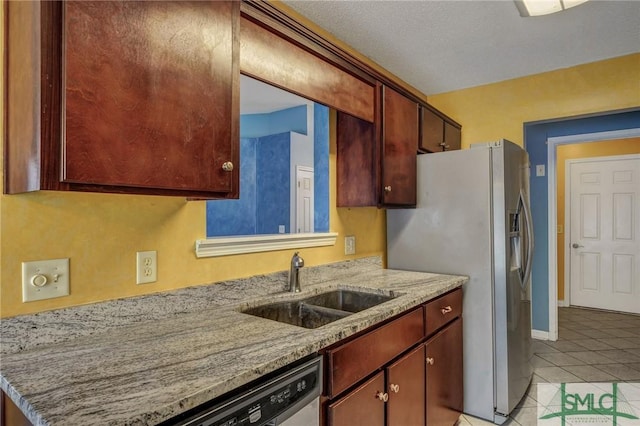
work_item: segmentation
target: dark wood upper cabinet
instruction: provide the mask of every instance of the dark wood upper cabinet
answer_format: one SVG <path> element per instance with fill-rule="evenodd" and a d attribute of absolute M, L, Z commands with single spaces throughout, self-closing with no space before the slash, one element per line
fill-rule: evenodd
<path fill-rule="evenodd" d="M 461 127 L 457 125 L 452 124 L 451 122 L 445 121 L 444 124 L 444 150 L 461 150 Z"/>
<path fill-rule="evenodd" d="M 425 96 L 404 86 L 391 76 L 283 12 L 269 2 L 254 1 L 181 2 L 80 1 L 6 2 L 6 60 L 5 193 L 18 193 L 42 189 L 186 196 L 190 198 L 237 198 L 239 193 L 239 77 L 241 72 L 338 110 L 337 131 L 338 206 L 412 207 L 416 202 L 416 152 L 435 152 L 442 145 L 454 150 L 460 147 L 460 126 L 427 105 Z"/>
<path fill-rule="evenodd" d="M 25 7 L 12 3 L 8 5 L 9 24 L 8 39 L 10 60 L 27 31 L 37 35 L 30 53 L 35 60 L 26 69 L 37 86 L 29 98 L 21 100 L 21 88 L 12 84 L 14 76 L 22 70 L 9 68 L 8 112 L 10 117 L 28 111 L 40 117 L 29 133 L 18 121 L 9 119 L 7 133 L 8 152 L 26 152 L 10 158 L 6 189 L 9 193 L 37 189 L 50 189 L 173 195 L 214 198 L 232 198 L 238 195 L 239 137 L 239 46 L 238 42 L 240 9 L 239 2 L 88 2 L 44 2 Z M 41 167 L 33 176 L 21 176 L 19 171 L 35 163 Z M 20 16 L 29 18 L 30 26 L 19 26 Z"/>
<path fill-rule="evenodd" d="M 338 112 L 337 117 L 337 207 L 375 206 L 379 204 L 379 145 L 374 123 L 360 119 L 345 113 Z"/>
<path fill-rule="evenodd" d="M 444 140 L 444 123 L 441 117 L 429 109 L 423 106 L 420 107 L 421 123 L 421 134 L 419 146 L 419 150 L 423 152 L 438 152 L 443 150 L 442 143 Z"/>
<path fill-rule="evenodd" d="M 379 86 L 377 94 L 376 103 L 378 110 L 375 123 L 370 123 L 352 116 L 339 112 L 337 119 L 337 203 L 338 207 L 359 207 L 363 206 L 394 207 L 414 206 L 416 202 L 416 159 L 419 131 L 418 104 L 391 88 Z"/>
<path fill-rule="evenodd" d="M 447 118 L 438 111 L 429 106 L 421 105 L 420 110 L 421 132 L 419 146 L 419 151 L 425 153 L 429 153 L 453 150 L 459 150 L 461 147 L 461 126 Z"/>
<path fill-rule="evenodd" d="M 383 87 L 382 134 L 382 204 L 389 206 L 414 206 L 416 202 L 416 157 L 419 132 L 418 104 L 389 87 Z"/>

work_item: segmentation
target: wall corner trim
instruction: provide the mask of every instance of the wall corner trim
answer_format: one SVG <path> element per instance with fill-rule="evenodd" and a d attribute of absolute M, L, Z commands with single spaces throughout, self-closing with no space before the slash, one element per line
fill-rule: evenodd
<path fill-rule="evenodd" d="M 290 234 L 256 235 L 233 237 L 220 237 L 197 240 L 195 244 L 195 250 L 197 258 L 212 257 L 280 250 L 315 247 L 328 246 L 335 245 L 338 233 L 332 232 L 327 233 L 306 233 Z"/>

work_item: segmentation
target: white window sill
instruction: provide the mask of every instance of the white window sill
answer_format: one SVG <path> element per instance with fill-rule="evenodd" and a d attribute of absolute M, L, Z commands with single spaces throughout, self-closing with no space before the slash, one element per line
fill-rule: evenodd
<path fill-rule="evenodd" d="M 231 255 L 300 248 L 317 247 L 335 245 L 338 233 L 332 232 L 327 233 L 308 233 L 257 235 L 230 237 L 219 237 L 197 240 L 195 246 L 196 256 L 199 258 Z"/>

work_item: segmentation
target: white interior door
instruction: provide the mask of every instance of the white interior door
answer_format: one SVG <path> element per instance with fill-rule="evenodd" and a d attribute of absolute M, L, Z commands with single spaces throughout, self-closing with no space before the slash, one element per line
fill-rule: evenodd
<path fill-rule="evenodd" d="M 570 221 L 570 237 L 567 251 L 570 255 L 570 296 L 572 305 L 636 313 L 640 313 L 640 211 L 640 155 L 605 157 L 569 161 L 567 169 L 570 199 L 569 213 Z"/>
<path fill-rule="evenodd" d="M 296 233 L 314 233 L 314 168 L 302 166 L 296 166 L 296 173 Z"/>

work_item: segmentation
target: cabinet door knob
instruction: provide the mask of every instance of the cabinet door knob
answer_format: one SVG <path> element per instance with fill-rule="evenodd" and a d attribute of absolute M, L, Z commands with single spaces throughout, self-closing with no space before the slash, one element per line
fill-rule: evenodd
<path fill-rule="evenodd" d="M 385 393 L 378 391 L 376 394 L 376 398 L 383 402 L 387 402 L 389 397 L 388 394 L 389 393 Z"/>
<path fill-rule="evenodd" d="M 399 389 L 399 385 L 395 384 L 390 384 L 390 391 L 395 392 L 393 393 L 398 393 L 400 388 Z"/>
<path fill-rule="evenodd" d="M 434 365 L 434 358 L 430 357 L 427 357 L 426 360 L 427 364 L 432 365 Z"/>
<path fill-rule="evenodd" d="M 390 192 L 392 191 L 392 187 L 389 185 L 390 186 L 385 186 L 384 189 L 385 192 Z"/>
<path fill-rule="evenodd" d="M 450 305 L 441 309 L 441 313 L 444 315 L 448 313 L 452 312 L 452 308 Z"/>
<path fill-rule="evenodd" d="M 233 171 L 234 167 L 232 162 L 224 162 L 222 166 L 222 169 L 227 172 L 229 172 Z"/>

